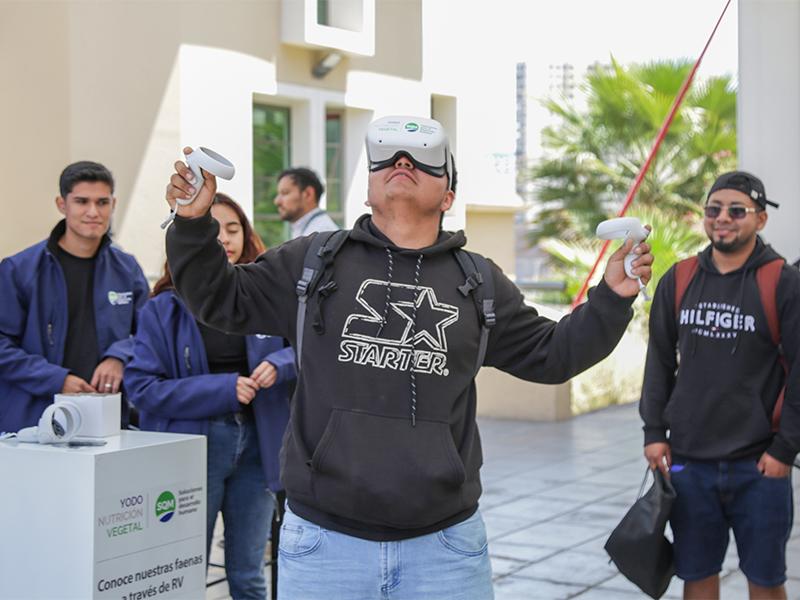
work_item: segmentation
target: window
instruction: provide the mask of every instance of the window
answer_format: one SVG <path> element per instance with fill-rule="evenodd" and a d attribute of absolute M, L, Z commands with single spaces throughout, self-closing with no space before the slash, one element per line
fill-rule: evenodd
<path fill-rule="evenodd" d="M 328 0 L 317 0 L 317 24 L 326 26 L 330 25 L 329 12 L 329 5 Z"/>
<path fill-rule="evenodd" d="M 254 164 L 253 175 L 254 189 L 253 200 L 254 228 L 268 247 L 273 247 L 289 239 L 289 227 L 280 218 L 274 203 L 277 187 L 277 177 L 282 170 L 289 167 L 291 159 L 290 108 L 265 105 L 253 105 L 253 156 Z"/>
<path fill-rule="evenodd" d="M 343 133 L 343 116 L 341 112 L 327 111 L 326 116 L 325 146 L 326 150 L 325 176 L 326 182 L 326 210 L 337 224 L 344 227 L 343 197 L 344 193 L 343 186 L 343 156 L 344 152 Z"/>
<path fill-rule="evenodd" d="M 316 0 L 316 4 L 317 16 L 316 20 L 318 25 L 347 30 L 353 32 L 361 32 L 364 25 L 363 21 L 365 9 L 364 6 L 364 0 Z"/>
<path fill-rule="evenodd" d="M 281 4 L 281 42 L 317 50 L 337 51 L 364 56 L 375 56 L 375 0 L 271 0 Z M 400 4 L 403 0 L 395 0 Z"/>

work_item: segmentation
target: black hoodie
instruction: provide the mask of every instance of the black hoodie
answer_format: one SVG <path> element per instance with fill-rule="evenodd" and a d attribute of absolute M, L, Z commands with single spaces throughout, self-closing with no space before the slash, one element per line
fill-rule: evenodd
<path fill-rule="evenodd" d="M 756 283 L 756 270 L 760 265 L 781 257 L 759 239 L 753 252 L 742 267 L 722 275 L 712 262 L 710 245 L 699 256 L 699 268 L 686 290 L 678 318 L 675 312 L 675 266 L 660 280 L 651 309 L 649 342 L 640 410 L 644 423 L 645 444 L 667 441 L 667 429 L 672 453 L 690 459 L 708 460 L 757 459 L 764 451 L 785 464 L 791 464 L 800 447 L 800 371 L 795 364 L 800 342 L 800 272 L 784 264 L 777 287 L 776 298 L 783 351 L 790 367 L 779 433 L 771 433 L 771 415 L 784 379 L 777 347 L 773 344 Z"/>
<path fill-rule="evenodd" d="M 479 473 L 483 457 L 476 422 L 475 365 L 480 338 L 480 323 L 473 299 L 458 292 L 465 279 L 452 251 L 466 243 L 463 233 L 441 233 L 434 245 L 417 251 L 397 248 L 363 216 L 309 300 L 301 370 L 281 454 L 282 479 L 292 511 L 323 526 L 369 540 L 397 540 L 433 532 L 466 519 L 476 510 L 481 490 Z M 287 338 L 295 345 L 297 299 L 295 289 L 311 237 L 296 239 L 268 251 L 252 265 L 230 266 L 216 238 L 218 226 L 209 215 L 195 219 L 177 219 L 166 236 L 169 264 L 177 290 L 196 317 L 214 327 L 241 334 L 264 332 Z M 525 304 L 517 287 L 493 264 L 497 321 L 491 332 L 484 363 L 525 379 L 546 383 L 561 383 L 605 357 L 618 342 L 630 318 L 632 298 L 620 298 L 603 283 L 591 292 L 588 302 L 556 324 Z M 410 371 L 410 348 L 415 348 L 416 367 Z"/>

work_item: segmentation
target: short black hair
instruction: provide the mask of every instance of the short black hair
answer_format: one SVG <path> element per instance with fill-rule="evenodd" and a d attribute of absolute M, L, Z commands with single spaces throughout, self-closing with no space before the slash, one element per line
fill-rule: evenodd
<path fill-rule="evenodd" d="M 296 167 L 283 170 L 278 176 L 277 181 L 286 176 L 290 177 L 299 188 L 302 191 L 309 187 L 314 189 L 316 196 L 316 202 L 319 203 L 321 197 L 324 192 L 324 187 L 318 175 L 311 169 L 304 167 Z"/>
<path fill-rule="evenodd" d="M 450 189 L 455 195 L 457 184 L 457 170 L 455 164 L 455 159 L 451 153 L 451 157 L 452 163 L 451 161 L 453 171 L 451 175 Z"/>
<path fill-rule="evenodd" d="M 91 182 L 102 182 L 108 184 L 113 195 L 114 189 L 114 181 L 113 176 L 109 169 L 100 163 L 89 161 L 80 161 L 68 165 L 62 172 L 60 176 L 59 183 L 60 194 L 62 198 L 66 198 L 69 193 L 71 193 L 75 185 L 84 181 Z"/>

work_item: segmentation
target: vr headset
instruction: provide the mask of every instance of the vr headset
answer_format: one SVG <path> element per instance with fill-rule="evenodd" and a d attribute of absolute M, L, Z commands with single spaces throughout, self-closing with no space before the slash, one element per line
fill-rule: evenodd
<path fill-rule="evenodd" d="M 77 434 L 82 422 L 82 415 L 78 406 L 70 402 L 63 402 L 48 405 L 41 416 L 37 426 L 27 427 L 12 435 L 21 442 L 47 444 L 53 444 L 70 442 Z"/>
<path fill-rule="evenodd" d="M 449 147 L 449 142 L 444 129 L 440 123 L 431 119 L 407 116 L 390 116 L 375 120 L 370 124 L 366 137 L 366 147 L 370 173 L 393 166 L 401 155 L 407 157 L 417 169 L 435 177 L 448 177 L 448 189 L 453 190 L 455 179 L 455 170 L 454 159 Z"/>

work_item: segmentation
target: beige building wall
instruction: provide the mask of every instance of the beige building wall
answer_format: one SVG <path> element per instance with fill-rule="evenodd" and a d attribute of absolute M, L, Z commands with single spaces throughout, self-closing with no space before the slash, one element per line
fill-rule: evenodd
<path fill-rule="evenodd" d="M 467 248 L 491 258 L 503 271 L 507 275 L 513 279 L 515 267 L 515 244 L 513 228 L 513 219 L 516 209 L 512 207 L 486 207 L 471 205 L 466 207 L 466 220 Z"/>
<path fill-rule="evenodd" d="M 0 237 L 0 256 L 8 255 L 44 238 L 59 216 L 54 201 L 58 191 L 58 175 L 70 158 L 70 85 L 68 44 L 69 34 L 63 26 L 69 15 L 68 5 L 54 4 L 24 4 L 20 2 L 0 6 L 0 74 L 3 82 L 0 94 L 0 131 L 3 142 L 0 146 L 0 172 L 3 182 L 3 192 L 0 196 L 0 205 L 5 216 Z M 49 52 L 41 51 L 41 40 L 48 40 Z"/>
<path fill-rule="evenodd" d="M 478 415 L 485 417 L 542 421 L 563 420 L 572 417 L 571 396 L 571 382 L 554 385 L 537 384 L 524 381 L 493 368 L 486 367 L 481 369 L 476 380 L 478 395 Z M 470 205 L 467 209 L 466 218 L 467 248 L 490 257 L 509 277 L 514 278 L 515 258 L 513 224 L 514 207 L 505 207 Z M 560 319 L 560 315 L 547 314 L 552 318 Z"/>
<path fill-rule="evenodd" d="M 559 421 L 572 417 L 571 398 L 571 386 L 569 382 L 556 385 L 546 385 L 527 382 L 490 367 L 483 367 L 476 378 L 478 398 L 477 415 L 483 417 L 536 421 Z"/>

